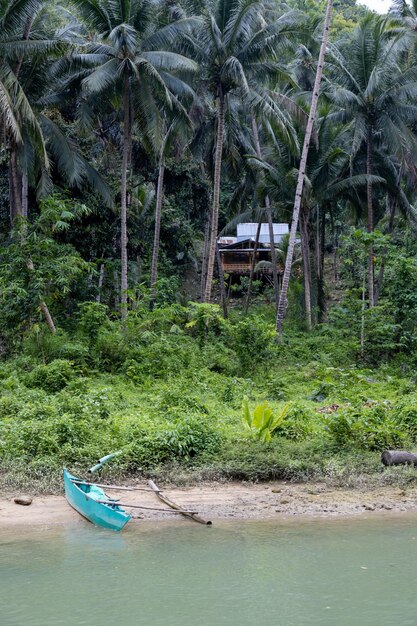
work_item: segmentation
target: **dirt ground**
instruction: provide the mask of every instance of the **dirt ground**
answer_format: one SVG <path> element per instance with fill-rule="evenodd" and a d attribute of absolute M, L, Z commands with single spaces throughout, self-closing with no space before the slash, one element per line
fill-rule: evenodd
<path fill-rule="evenodd" d="M 321 484 L 295 484 L 277 481 L 266 484 L 231 483 L 223 484 L 203 484 L 186 488 L 167 488 L 165 493 L 174 501 L 189 510 L 196 511 L 206 520 L 233 519 L 269 519 L 292 516 L 325 517 L 359 515 L 363 513 L 390 511 L 395 512 L 417 510 L 417 487 L 404 490 L 397 487 L 384 487 L 361 489 L 334 488 Z M 0 498 L 0 528 L 19 526 L 59 525 L 69 522 L 77 522 L 88 523 L 69 506 L 64 497 L 58 496 L 34 496 L 31 506 L 18 505 L 14 501 L 14 496 L 23 495 L 16 493 Z M 116 491 L 112 490 L 107 493 L 115 498 L 119 498 L 121 503 L 128 503 L 160 509 L 168 508 L 152 492 L 140 491 Z M 129 509 L 126 505 L 125 509 L 132 513 L 133 518 L 140 518 L 146 520 L 170 520 L 183 517 L 174 513 L 142 509 Z"/>

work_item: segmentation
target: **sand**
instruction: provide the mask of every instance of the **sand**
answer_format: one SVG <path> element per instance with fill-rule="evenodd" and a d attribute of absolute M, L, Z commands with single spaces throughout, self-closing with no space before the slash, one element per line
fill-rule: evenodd
<path fill-rule="evenodd" d="M 406 511 L 417 511 L 417 488 L 402 489 L 398 487 L 383 487 L 360 489 L 336 488 L 319 483 L 295 484 L 278 481 L 265 484 L 232 483 L 220 484 L 209 483 L 185 488 L 168 487 L 165 493 L 173 500 L 189 510 L 198 511 L 203 518 L 214 521 L 221 519 L 270 519 L 295 516 L 317 517 L 349 516 L 389 511 L 395 512 Z M 0 498 L 0 528 L 23 526 L 62 525 L 70 522 L 88 523 L 69 506 L 64 497 L 58 496 L 33 496 L 33 503 L 29 506 L 14 504 L 14 497 L 23 494 L 14 493 Z M 122 502 L 158 508 L 167 508 L 153 493 L 138 491 L 133 492 L 112 491 L 108 493 Z M 146 510 L 132 509 L 133 518 L 148 520 L 161 520 L 186 519 L 173 513 Z"/>

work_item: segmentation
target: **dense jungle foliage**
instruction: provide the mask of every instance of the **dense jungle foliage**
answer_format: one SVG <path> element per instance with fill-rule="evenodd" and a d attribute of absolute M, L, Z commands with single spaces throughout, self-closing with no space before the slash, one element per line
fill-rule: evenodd
<path fill-rule="evenodd" d="M 384 480 L 414 480 L 411 470 L 389 470 L 382 476 L 379 453 L 386 448 L 414 448 L 417 444 L 417 197 L 415 192 L 417 155 L 417 2 L 395 1 L 388 16 L 378 16 L 352 0 L 265 0 L 182 0 L 74 0 L 64 8 L 52 0 L 4 0 L 0 5 L 0 467 L 2 486 L 37 481 L 42 489 L 52 489 L 64 465 L 81 472 L 107 452 L 124 451 L 105 471 L 117 475 L 155 475 L 170 479 L 326 479 L 354 485 L 365 474 Z M 230 277 L 218 269 L 217 236 L 234 233 L 237 222 L 292 223 L 292 232 L 271 249 L 270 280 L 255 266 L 249 276 Z M 294 212 L 294 196 L 306 154 L 302 193 L 297 194 L 299 214 Z M 329 41 L 322 40 L 325 15 L 331 20 Z M 280 305 L 285 315 L 284 331 L 277 334 Z M 310 128 L 313 132 L 308 154 L 302 148 Z"/>

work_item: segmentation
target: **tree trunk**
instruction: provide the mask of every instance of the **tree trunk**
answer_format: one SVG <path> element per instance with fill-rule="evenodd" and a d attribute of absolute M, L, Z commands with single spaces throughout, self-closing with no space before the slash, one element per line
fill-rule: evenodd
<path fill-rule="evenodd" d="M 279 296 L 279 287 L 278 270 L 273 227 L 272 210 L 271 211 L 269 196 L 265 196 L 265 206 L 267 210 L 267 215 L 269 231 L 270 242 L 270 246 L 272 269 L 273 276 L 274 294 L 274 299 L 275 303 L 276 311 L 278 310 Z"/>
<path fill-rule="evenodd" d="M 165 168 L 163 164 L 163 158 L 161 154 L 159 169 L 157 188 L 155 216 L 155 221 L 154 238 L 152 259 L 151 272 L 150 299 L 150 310 L 152 311 L 154 308 L 156 296 L 156 287 L 159 251 L 160 239 L 160 231 L 162 208 L 163 198 L 164 178 Z"/>
<path fill-rule="evenodd" d="M 40 308 L 44 317 L 46 323 L 52 334 L 56 334 L 56 328 L 53 319 L 47 306 L 44 300 L 40 300 Z M 34 272 L 34 266 L 33 262 L 31 258 L 29 258 L 26 263 L 27 266 L 30 272 Z"/>
<path fill-rule="evenodd" d="M 127 295 L 128 283 L 127 232 L 127 173 L 129 160 L 131 139 L 130 91 L 129 77 L 126 71 L 124 77 L 123 102 L 124 117 L 123 140 L 123 149 L 121 175 L 121 295 L 120 300 L 121 318 L 125 319 L 127 315 Z"/>
<path fill-rule="evenodd" d="M 333 0 L 328 0 L 325 21 L 323 36 L 319 57 L 309 116 L 306 131 L 298 175 L 297 185 L 292 220 L 288 251 L 286 261 L 276 320 L 276 329 L 279 339 L 282 335 L 283 321 L 285 316 L 287 305 L 287 296 L 296 239 L 296 234 L 298 225 L 300 208 L 301 204 L 307 160 L 311 138 L 315 120 L 320 90 L 320 85 L 323 72 L 324 61 L 329 35 L 329 31 L 333 4 Z"/>
<path fill-rule="evenodd" d="M 227 301 L 225 288 L 224 281 L 224 275 L 222 267 L 220 252 L 218 243 L 216 241 L 216 257 L 218 270 L 219 284 L 221 297 L 221 301 L 224 319 L 227 319 L 228 317 Z"/>
<path fill-rule="evenodd" d="M 337 227 L 335 223 L 334 214 L 332 204 L 329 205 L 329 210 L 333 240 L 334 251 L 333 254 L 333 268 L 334 280 L 336 283 L 339 279 L 338 266 L 338 236 Z"/>
<path fill-rule="evenodd" d="M 105 269 L 105 265 L 103 262 L 100 266 L 99 275 L 99 279 L 98 281 L 97 292 L 96 300 L 99 304 L 101 300 L 102 285 L 103 287 Z"/>
<path fill-rule="evenodd" d="M 278 308 L 279 296 L 279 288 L 278 275 L 277 262 L 274 237 L 272 213 L 269 196 L 267 194 L 264 200 L 267 213 L 271 252 L 271 259 L 274 290 L 274 297 L 276 308 Z M 252 129 L 255 147 L 258 158 L 262 159 L 262 152 L 255 115 L 252 118 Z"/>
<path fill-rule="evenodd" d="M 114 269 L 113 274 L 113 289 L 114 303 L 115 311 L 118 311 L 120 305 L 119 288 L 119 277 L 117 269 Z"/>
<path fill-rule="evenodd" d="M 405 464 L 417 466 L 417 454 L 411 453 L 405 451 L 393 450 L 387 450 L 382 453 L 381 458 L 381 462 L 386 466 Z"/>
<path fill-rule="evenodd" d="M 11 225 L 13 225 L 17 216 L 22 216 L 22 183 L 20 171 L 18 166 L 17 151 L 17 146 L 13 144 L 10 152 L 9 175 L 9 196 L 10 218 Z"/>
<path fill-rule="evenodd" d="M 40 304 L 40 308 L 44 316 L 46 322 L 52 334 L 56 334 L 56 328 L 53 320 L 49 310 L 45 302 L 41 300 Z"/>
<path fill-rule="evenodd" d="M 384 249 L 382 256 L 381 264 L 378 276 L 377 283 L 375 290 L 375 294 L 374 301 L 375 307 L 378 303 L 379 299 L 382 289 L 386 260 L 388 250 Z M 393 229 L 394 223 L 395 214 L 397 206 L 396 198 L 388 194 L 387 201 L 389 208 L 389 213 L 390 217 L 388 227 L 388 233 L 391 234 Z"/>
<path fill-rule="evenodd" d="M 317 217 L 318 221 L 318 236 L 317 273 L 317 292 L 318 318 L 319 323 L 323 322 L 325 318 L 326 312 L 325 283 L 324 276 L 324 263 L 325 241 L 326 215 L 326 206 L 324 205 L 321 211 L 318 205 L 318 213 Z"/>
<path fill-rule="evenodd" d="M 262 223 L 262 215 L 258 222 L 257 230 L 256 232 L 255 241 L 252 260 L 250 270 L 249 280 L 247 293 L 244 308 L 244 312 L 246 315 L 248 311 L 251 294 L 254 271 L 256 263 L 256 257 L 258 249 L 260 234 Z"/>
<path fill-rule="evenodd" d="M 375 303 L 374 284 L 374 258 L 373 247 L 372 243 L 369 247 L 368 258 L 368 292 L 369 308 L 373 307 Z M 367 182 L 367 229 L 368 233 L 372 233 L 374 229 L 373 200 L 372 196 L 373 194 L 372 183 L 369 179 Z M 367 157 L 366 172 L 368 176 L 372 175 L 372 128 L 369 124 L 368 128 L 367 139 Z"/>
<path fill-rule="evenodd" d="M 205 227 L 204 244 L 202 259 L 201 272 L 200 295 L 201 301 L 204 301 L 205 286 L 206 282 L 207 262 L 208 251 L 210 232 L 210 225 L 211 223 L 209 211 L 207 214 Z"/>
<path fill-rule="evenodd" d="M 21 179 L 21 184 L 22 188 L 21 195 L 21 213 L 23 218 L 27 220 L 28 214 L 28 176 L 26 167 L 22 170 Z"/>
<path fill-rule="evenodd" d="M 19 168 L 17 156 L 17 146 L 13 143 L 12 145 L 10 159 L 9 186 L 10 221 L 12 226 L 17 215 L 27 218 L 27 204 L 28 186 L 27 169 L 23 173 Z M 26 20 L 22 37 L 22 41 L 28 41 L 32 25 L 34 20 L 34 16 L 28 16 Z M 24 57 L 22 52 L 13 71 L 17 80 L 21 70 Z"/>
<path fill-rule="evenodd" d="M 311 267 L 309 249 L 309 243 L 308 228 L 307 224 L 308 220 L 307 216 L 303 210 L 301 210 L 300 225 L 301 242 L 303 261 L 304 290 L 306 322 L 307 330 L 310 332 L 312 328 L 312 318 L 311 295 Z"/>
<path fill-rule="evenodd" d="M 207 268 L 207 273 L 204 300 L 206 302 L 210 302 L 211 298 L 214 264 L 216 252 L 218 225 L 221 177 L 221 173 L 223 146 L 225 118 L 225 101 L 222 93 L 220 90 L 217 100 L 217 126 L 213 189 L 213 198 L 211 222 L 211 227 Z"/>
<path fill-rule="evenodd" d="M 365 348 L 365 323 L 366 301 L 366 273 L 364 273 L 362 292 L 361 318 L 360 344 L 361 356 L 363 359 Z"/>

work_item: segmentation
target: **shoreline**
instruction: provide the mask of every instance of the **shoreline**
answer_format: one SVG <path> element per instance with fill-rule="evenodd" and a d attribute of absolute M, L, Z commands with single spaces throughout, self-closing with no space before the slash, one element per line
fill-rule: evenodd
<path fill-rule="evenodd" d="M 213 521 L 226 520 L 277 520 L 285 518 L 323 518 L 350 517 L 373 513 L 417 511 L 417 487 L 404 488 L 389 486 L 346 488 L 333 487 L 322 483 L 289 483 L 285 481 L 275 481 L 262 484 L 251 484 L 238 482 L 222 484 L 209 483 L 183 488 L 167 487 L 166 494 L 183 507 L 198 511 L 203 518 Z M 79 514 L 70 507 L 64 496 L 48 495 L 34 496 L 31 506 L 15 505 L 13 498 L 21 493 L 14 493 L 0 496 L 0 530 L 18 526 L 53 526 L 76 522 L 87 523 Z M 154 494 L 147 492 L 112 491 L 112 496 L 121 500 L 121 502 L 158 508 L 166 508 Z M 177 520 L 188 521 L 184 517 L 176 513 L 133 509 L 132 518 L 147 521 Z"/>

